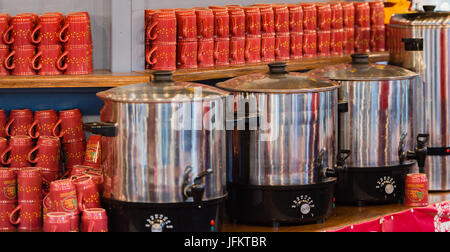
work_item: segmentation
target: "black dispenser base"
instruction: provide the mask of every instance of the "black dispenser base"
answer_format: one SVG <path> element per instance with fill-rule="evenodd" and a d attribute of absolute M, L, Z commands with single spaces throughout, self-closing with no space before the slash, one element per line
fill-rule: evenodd
<path fill-rule="evenodd" d="M 334 205 L 333 203 L 334 189 L 336 182 L 336 178 L 329 178 L 320 183 L 308 185 L 296 186 L 259 186 L 241 185 L 229 183 L 227 187 L 229 194 L 226 205 L 227 213 L 229 219 L 234 222 L 246 224 L 266 225 L 270 226 L 287 225 L 298 225 L 314 223 L 322 223 L 331 215 Z"/>
<path fill-rule="evenodd" d="M 190 202 L 182 203 L 160 204 L 155 203 L 151 204 L 133 203 L 119 201 L 103 198 L 103 205 L 108 213 L 109 232 L 218 232 L 222 231 L 225 198 L 221 198 L 216 200 L 204 201 L 201 205 L 201 209 Z"/>

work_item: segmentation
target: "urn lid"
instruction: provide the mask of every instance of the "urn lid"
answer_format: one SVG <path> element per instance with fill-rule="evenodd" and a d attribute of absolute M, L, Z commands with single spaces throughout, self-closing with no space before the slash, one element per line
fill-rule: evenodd
<path fill-rule="evenodd" d="M 217 84 L 218 87 L 229 91 L 239 92 L 260 93 L 272 93 L 276 94 L 291 93 L 300 93 L 323 92 L 334 90 L 340 88 L 339 84 L 323 78 L 308 75 L 300 73 L 288 72 L 286 63 L 273 63 L 268 65 L 270 70 L 268 73 L 261 73 L 248 75 L 239 77 Z"/>
<path fill-rule="evenodd" d="M 310 71 L 309 74 L 314 75 L 321 76 L 321 77 L 336 81 L 384 81 L 408 79 L 416 78 L 419 74 L 416 73 L 404 68 L 390 65 L 374 64 L 369 63 L 369 54 L 352 54 L 352 63 L 335 65 Z"/>
<path fill-rule="evenodd" d="M 228 92 L 222 90 L 211 86 L 196 83 L 184 82 L 177 82 L 172 79 L 172 72 L 164 71 L 158 71 L 153 73 L 153 78 L 149 83 L 145 83 L 123 86 L 98 93 L 97 96 L 104 100 L 109 100 L 117 102 L 130 103 L 177 103 L 199 101 L 207 101 L 220 99 L 228 95 Z"/>
<path fill-rule="evenodd" d="M 391 19 L 390 25 L 397 26 L 397 25 L 402 26 L 429 26 L 450 27 L 450 12 L 443 12 L 435 11 L 436 6 L 430 5 L 423 5 L 424 11 L 419 12 L 415 13 L 401 14 L 393 15 Z"/>

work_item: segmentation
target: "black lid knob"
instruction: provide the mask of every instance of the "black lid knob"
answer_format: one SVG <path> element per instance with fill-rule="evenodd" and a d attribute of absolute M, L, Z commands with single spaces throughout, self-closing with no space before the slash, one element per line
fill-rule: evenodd
<path fill-rule="evenodd" d="M 369 55 L 367 54 L 352 54 L 351 57 L 352 57 L 352 61 L 351 64 L 369 64 Z"/>
<path fill-rule="evenodd" d="M 277 62 L 269 64 L 270 74 L 286 74 L 288 73 L 287 68 L 287 64 L 283 62 Z"/>
<path fill-rule="evenodd" d="M 401 40 L 405 43 L 405 51 L 422 51 L 424 50 L 423 45 L 423 39 L 419 38 L 405 38 Z"/>
<path fill-rule="evenodd" d="M 154 77 L 153 82 L 174 82 L 172 78 L 173 74 L 171 71 L 155 71 L 153 74 Z"/>
<path fill-rule="evenodd" d="M 423 5 L 423 8 L 425 12 L 435 12 L 433 11 L 437 8 L 436 7 L 435 5 Z"/>

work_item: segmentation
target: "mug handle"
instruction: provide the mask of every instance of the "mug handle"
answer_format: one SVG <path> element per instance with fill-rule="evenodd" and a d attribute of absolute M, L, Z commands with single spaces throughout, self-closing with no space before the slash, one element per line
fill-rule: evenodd
<path fill-rule="evenodd" d="M 10 165 L 12 161 L 11 157 L 9 157 L 9 159 L 5 161 L 6 154 L 10 152 L 12 149 L 12 148 L 10 145 L 8 148 L 4 150 L 5 151 L 1 154 L 0 159 L 1 157 L 1 163 L 6 166 Z"/>
<path fill-rule="evenodd" d="M 250 59 L 250 44 L 247 40 L 245 51 L 245 59 L 248 60 Z"/>
<path fill-rule="evenodd" d="M 10 120 L 5 127 L 5 132 L 8 137 L 11 137 L 12 136 L 9 131 L 11 130 L 9 130 L 12 124 L 15 120 L 14 118 L 12 119 L 10 119 Z"/>
<path fill-rule="evenodd" d="M 49 210 L 51 210 L 52 206 L 52 203 L 50 197 L 50 193 L 47 193 L 42 202 L 43 202 L 43 207 L 44 207 Z"/>
<path fill-rule="evenodd" d="M 198 51 L 198 62 L 201 63 L 202 63 L 204 59 L 204 55 L 203 51 L 204 49 L 204 45 L 202 44 L 200 44 Z"/>
<path fill-rule="evenodd" d="M 35 29 L 33 31 L 31 35 L 31 40 L 34 44 L 38 44 L 40 43 L 42 38 L 41 37 L 39 34 L 37 41 L 36 38 L 35 40 L 37 32 L 42 28 L 42 25 L 40 24 L 38 25 L 37 25 Z"/>
<path fill-rule="evenodd" d="M 29 163 L 36 164 L 39 158 L 37 156 L 33 161 L 31 157 L 33 153 L 39 150 L 40 146 L 38 145 L 32 149 L 28 154 L 27 156 L 27 160 Z"/>
<path fill-rule="evenodd" d="M 236 41 L 232 41 L 231 44 L 231 56 L 233 60 L 237 60 L 237 43 Z"/>
<path fill-rule="evenodd" d="M 235 19 L 231 19 L 232 34 L 234 37 L 237 33 L 237 27 L 235 23 L 236 23 Z"/>
<path fill-rule="evenodd" d="M 278 38 L 276 38 L 275 53 L 276 56 L 280 56 L 280 39 Z"/>
<path fill-rule="evenodd" d="M 13 25 L 9 26 L 7 30 L 3 33 L 3 39 L 4 43 L 8 45 L 12 45 L 15 41 L 15 39 L 10 35 L 10 40 L 8 40 L 8 35 L 13 29 Z"/>
<path fill-rule="evenodd" d="M 290 30 L 293 30 L 295 24 L 294 15 L 290 15 L 290 24 L 289 22 L 290 26 Z"/>
<path fill-rule="evenodd" d="M 33 70 L 38 71 L 42 69 L 42 64 L 40 61 L 36 67 L 36 62 L 38 58 L 42 56 L 42 51 L 40 51 L 32 58 L 31 63 Z"/>
<path fill-rule="evenodd" d="M 218 43 L 215 43 L 214 50 L 214 59 L 216 62 L 219 58 L 219 52 Z"/>
<path fill-rule="evenodd" d="M 200 20 L 200 24 L 201 30 L 202 35 L 205 37 L 208 35 L 207 32 L 207 26 L 205 24 L 205 18 L 204 18 Z"/>
<path fill-rule="evenodd" d="M 222 38 L 224 35 L 224 29 L 225 31 L 224 25 L 222 19 L 218 19 L 219 34 Z"/>
<path fill-rule="evenodd" d="M 38 125 L 38 121 L 36 119 L 30 127 L 29 132 L 28 130 L 28 135 L 34 139 L 40 138 L 39 137 L 40 135 L 38 131 L 37 132 L 37 128 L 35 132 L 37 133 L 34 136 L 33 133 L 33 129 Z"/>
<path fill-rule="evenodd" d="M 78 209 L 79 211 L 83 212 L 85 209 L 85 204 L 83 202 L 84 197 L 83 192 L 80 192 L 78 195 L 77 199 Z"/>
<path fill-rule="evenodd" d="M 263 18 L 262 27 L 264 32 L 268 32 L 268 23 L 267 25 L 268 20 L 267 15 L 263 15 L 263 16 L 262 20 Z"/>
<path fill-rule="evenodd" d="M 64 132 L 60 132 L 59 136 L 58 134 L 57 136 L 56 131 L 59 126 L 62 122 L 62 121 L 60 118 L 57 123 L 55 125 L 52 130 L 53 136 L 60 138 L 62 138 L 64 136 Z"/>
<path fill-rule="evenodd" d="M 152 24 L 152 25 L 148 27 L 147 32 L 147 37 L 151 40 L 155 40 L 157 38 L 157 34 L 156 33 L 153 37 L 151 34 L 153 30 L 158 24 L 160 22 L 156 21 L 153 23 Z"/>
<path fill-rule="evenodd" d="M 266 48 L 266 47 L 265 43 L 262 43 L 261 48 L 261 55 L 264 59 L 265 58 L 267 53 Z"/>
<path fill-rule="evenodd" d="M 59 32 L 58 36 L 60 41 L 60 42 L 64 43 L 68 42 L 69 38 L 67 35 L 66 38 L 63 39 L 63 35 L 65 31 L 69 28 L 69 24 L 67 24 L 69 23 L 65 24 Z"/>
<path fill-rule="evenodd" d="M 153 55 L 156 51 L 158 48 L 158 46 L 156 46 L 151 49 L 151 50 L 147 52 L 146 56 L 146 60 L 148 64 L 153 65 L 157 63 L 157 59 L 153 59 L 153 60 L 151 59 Z"/>
<path fill-rule="evenodd" d="M 275 18 L 275 26 L 276 32 L 279 32 L 280 28 L 280 19 L 279 15 L 276 15 Z"/>
<path fill-rule="evenodd" d="M 16 51 L 14 49 L 4 60 L 4 65 L 6 69 L 10 70 L 14 70 L 16 66 L 14 62 L 10 60 L 12 59 L 11 58 L 15 55 Z M 10 62 L 12 62 L 11 66 L 10 63 Z"/>
<path fill-rule="evenodd" d="M 49 232 L 52 233 L 56 233 L 57 227 L 56 225 L 52 225 Z"/>
<path fill-rule="evenodd" d="M 186 47 L 184 44 L 181 48 L 181 56 L 180 60 L 183 65 L 186 64 L 187 59 L 186 52 Z"/>
<path fill-rule="evenodd" d="M 63 66 L 61 66 L 62 60 L 68 55 L 68 51 L 66 51 L 58 57 L 56 64 L 57 68 L 61 71 L 63 71 L 67 70 L 68 66 L 67 62 L 65 62 Z"/>
<path fill-rule="evenodd" d="M 14 225 L 18 225 L 21 221 L 20 215 L 17 220 L 15 220 L 13 219 L 15 214 L 19 211 L 20 211 L 22 207 L 20 204 L 10 213 L 9 218 L 10 223 Z"/>
<path fill-rule="evenodd" d="M 94 221 L 90 221 L 88 225 L 87 233 L 88 232 L 93 232 L 95 226 L 95 222 Z"/>
<path fill-rule="evenodd" d="M 187 37 L 188 35 L 188 31 L 187 22 L 184 20 L 182 20 L 182 29 L 183 37 Z"/>

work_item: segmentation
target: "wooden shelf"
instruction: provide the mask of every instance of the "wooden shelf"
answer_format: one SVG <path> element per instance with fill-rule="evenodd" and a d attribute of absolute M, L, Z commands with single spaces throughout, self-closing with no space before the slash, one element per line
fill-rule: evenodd
<path fill-rule="evenodd" d="M 175 71 L 174 78 L 177 81 L 195 81 L 230 78 L 250 74 L 263 72 L 267 72 L 267 63 L 263 64 L 239 66 L 225 67 L 218 67 L 203 69 L 183 69 Z M 333 57 L 312 58 L 310 59 L 306 58 L 294 61 L 294 60 L 288 62 L 288 71 L 298 71 L 309 70 L 330 65 L 336 64 L 351 63 L 351 58 L 350 54 L 345 56 Z M 389 52 L 378 52 L 376 53 L 370 53 L 370 62 L 379 62 L 388 61 L 389 57 Z M 155 71 L 148 70 L 140 73 L 150 75 Z"/>
<path fill-rule="evenodd" d="M 70 75 L 48 76 L 4 76 L 0 77 L 0 89 L 23 88 L 66 88 L 107 87 L 115 87 L 125 85 L 140 83 L 149 81 L 149 77 L 138 73 L 111 73 L 110 71 L 102 70 L 96 70 L 93 74 L 87 75 Z"/>
<path fill-rule="evenodd" d="M 333 211 L 332 215 L 322 224 L 315 224 L 299 226 L 291 226 L 273 227 L 259 226 L 243 225 L 228 223 L 224 224 L 223 232 L 321 232 L 335 230 L 352 225 L 367 222 L 388 215 L 404 211 L 413 208 L 403 205 L 398 204 L 396 205 L 386 205 L 362 207 L 342 206 L 337 206 Z M 429 200 L 430 205 L 438 203 L 450 201 L 450 192 L 443 192 L 441 193 L 430 193 Z"/>

